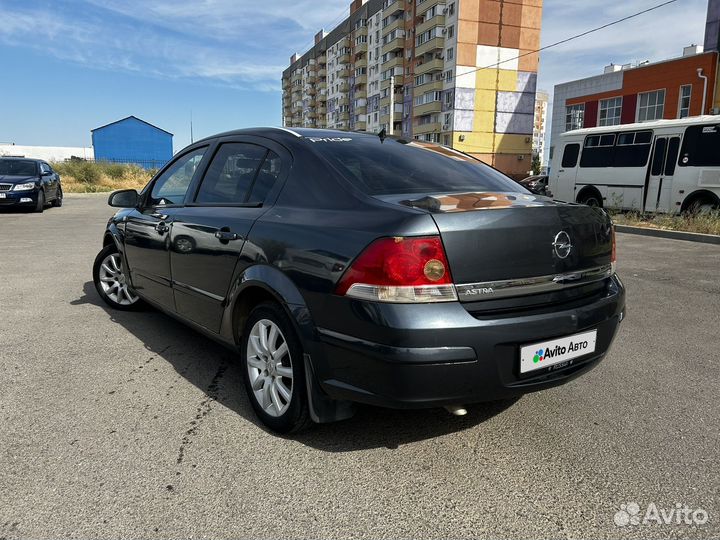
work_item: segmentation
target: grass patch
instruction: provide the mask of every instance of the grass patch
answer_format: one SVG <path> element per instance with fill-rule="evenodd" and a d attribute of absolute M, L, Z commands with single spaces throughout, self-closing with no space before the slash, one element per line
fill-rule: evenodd
<path fill-rule="evenodd" d="M 616 224 L 640 227 L 718 235 L 720 235 L 720 211 L 714 211 L 712 212 L 689 215 L 679 215 L 651 214 L 636 212 L 618 213 L 613 215 L 613 220 Z"/>
<path fill-rule="evenodd" d="M 142 189 L 157 171 L 156 169 L 145 169 L 136 165 L 105 162 L 95 162 L 80 160 L 72 160 L 63 162 L 57 162 L 52 164 L 53 169 L 57 171 L 61 177 L 64 193 L 83 193 L 106 192 L 122 189 Z"/>

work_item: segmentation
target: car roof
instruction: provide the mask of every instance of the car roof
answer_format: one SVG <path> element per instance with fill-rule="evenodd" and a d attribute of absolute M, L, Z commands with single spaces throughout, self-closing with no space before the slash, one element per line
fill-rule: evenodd
<path fill-rule="evenodd" d="M 277 140 L 294 140 L 313 137 L 324 138 L 338 138 L 377 137 L 375 133 L 359 132 L 352 132 L 328 129 L 304 128 L 264 127 L 257 127 L 234 130 L 214 135 L 195 143 L 200 143 L 223 137 L 239 136 L 246 135 L 261 136 Z"/>
<path fill-rule="evenodd" d="M 27 161 L 32 161 L 38 163 L 43 163 L 46 161 L 41 159 L 35 158 L 29 158 L 17 156 L 0 156 L 0 159 L 6 160 Z"/>

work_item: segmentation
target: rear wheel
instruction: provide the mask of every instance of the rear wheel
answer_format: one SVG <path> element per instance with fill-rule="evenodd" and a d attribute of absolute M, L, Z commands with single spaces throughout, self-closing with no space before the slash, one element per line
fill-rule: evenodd
<path fill-rule="evenodd" d="M 41 189 L 38 193 L 36 205 L 34 211 L 37 213 L 41 213 L 44 211 L 45 203 L 45 195 L 44 193 Z"/>
<path fill-rule="evenodd" d="M 303 349 L 291 323 L 281 306 L 275 303 L 269 302 L 258 305 L 250 314 L 244 328 L 241 349 L 244 379 L 248 395 L 255 412 L 263 423 L 271 429 L 280 433 L 289 433 L 299 431 L 309 423 L 309 416 L 304 367 Z"/>
<path fill-rule="evenodd" d="M 130 287 L 128 280 L 123 269 L 121 256 L 115 245 L 111 244 L 102 249 L 96 258 L 93 268 L 93 279 L 96 289 L 103 300 L 114 309 L 121 310 L 135 310 L 142 307 L 142 302 Z"/>
<path fill-rule="evenodd" d="M 707 214 L 714 211 L 717 211 L 720 207 L 717 201 L 712 199 L 709 197 L 699 197 L 691 202 L 687 207 L 685 213 L 692 215 L 698 215 Z"/>
<path fill-rule="evenodd" d="M 602 207 L 602 199 L 600 195 L 596 192 L 590 191 L 591 192 L 582 193 L 578 198 L 578 203 L 593 207 Z"/>
<path fill-rule="evenodd" d="M 54 201 L 53 199 L 52 206 L 55 207 L 61 207 L 63 204 L 63 195 L 62 188 L 58 186 L 57 195 Z"/>

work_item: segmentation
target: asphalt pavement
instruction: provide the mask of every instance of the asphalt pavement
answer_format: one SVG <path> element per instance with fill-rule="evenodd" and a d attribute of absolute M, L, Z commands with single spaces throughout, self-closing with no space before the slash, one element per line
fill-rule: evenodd
<path fill-rule="evenodd" d="M 627 287 L 627 316 L 609 356 L 596 370 L 566 385 L 509 402 L 471 406 L 467 417 L 455 418 L 441 410 L 395 411 L 364 407 L 349 421 L 319 426 L 291 438 L 276 437 L 257 424 L 241 383 L 241 374 L 233 354 L 163 314 L 112 312 L 101 303 L 91 282 L 91 265 L 100 246 L 105 222 L 112 212 L 103 196 L 67 197 L 64 207 L 39 214 L 0 211 L 0 538 L 447 538 L 720 538 L 720 246 L 619 234 L 619 273 Z M 703 524 L 676 523 L 676 504 L 687 506 Z M 671 518 L 671 525 L 642 519 L 651 505 Z"/>

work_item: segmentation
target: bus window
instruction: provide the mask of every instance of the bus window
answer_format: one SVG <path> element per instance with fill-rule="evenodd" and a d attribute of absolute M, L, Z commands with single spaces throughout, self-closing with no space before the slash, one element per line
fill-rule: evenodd
<path fill-rule="evenodd" d="M 576 143 L 574 144 L 569 144 L 565 146 L 561 167 L 566 168 L 572 168 L 576 167 L 579 154 L 580 145 Z"/>
<path fill-rule="evenodd" d="M 662 174 L 665 159 L 667 139 L 665 137 L 656 139 L 654 156 L 653 157 L 651 173 L 652 176 L 658 176 Z"/>
<path fill-rule="evenodd" d="M 618 137 L 618 141 L 614 156 L 614 167 L 644 167 L 647 163 L 650 152 L 652 132 L 647 131 L 641 132 L 631 132 L 621 133 Z"/>
<path fill-rule="evenodd" d="M 613 166 L 613 158 L 615 138 L 615 134 L 607 134 L 603 135 L 598 135 L 588 136 L 585 140 L 585 146 L 580 161 L 580 167 L 609 167 Z"/>
<path fill-rule="evenodd" d="M 720 125 L 703 125 L 699 126 L 690 126 L 686 130 L 681 152 L 680 166 L 720 166 L 720 153 L 717 148 L 720 148 Z"/>
<path fill-rule="evenodd" d="M 672 137 L 669 141 L 667 158 L 664 172 L 665 176 L 673 176 L 675 171 L 676 164 L 678 159 L 680 137 Z"/>

